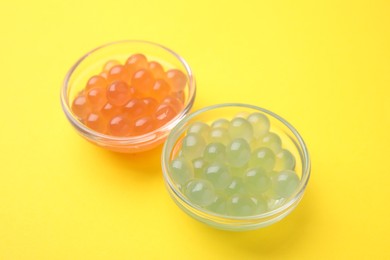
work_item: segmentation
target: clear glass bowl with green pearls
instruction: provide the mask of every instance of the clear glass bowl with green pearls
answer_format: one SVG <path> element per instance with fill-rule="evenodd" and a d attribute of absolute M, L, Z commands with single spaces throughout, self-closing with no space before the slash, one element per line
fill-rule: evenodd
<path fill-rule="evenodd" d="M 310 171 L 310 161 L 306 146 L 298 132 L 287 122 L 276 114 L 256 106 L 232 103 L 216 105 L 204 108 L 185 117 L 170 133 L 164 147 L 162 157 L 162 165 L 165 183 L 171 196 L 178 206 L 191 216 L 200 221 L 217 228 L 228 230 L 248 230 L 267 226 L 283 218 L 294 209 L 302 197 L 309 179 Z"/>

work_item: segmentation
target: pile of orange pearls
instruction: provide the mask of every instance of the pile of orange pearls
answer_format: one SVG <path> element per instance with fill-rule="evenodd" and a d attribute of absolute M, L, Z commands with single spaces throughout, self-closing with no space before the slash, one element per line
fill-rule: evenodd
<path fill-rule="evenodd" d="M 134 54 L 128 58 L 124 65 L 114 60 L 110 60 L 105 64 L 101 73 L 93 76 L 87 82 L 85 87 L 73 100 L 71 108 L 73 112 L 81 122 L 91 129 L 103 134 L 121 137 L 142 135 L 160 127 L 172 120 L 184 107 L 185 98 L 184 91 L 187 81 L 187 77 L 182 71 L 175 69 L 165 70 L 161 64 L 155 61 L 148 61 L 144 54 Z"/>

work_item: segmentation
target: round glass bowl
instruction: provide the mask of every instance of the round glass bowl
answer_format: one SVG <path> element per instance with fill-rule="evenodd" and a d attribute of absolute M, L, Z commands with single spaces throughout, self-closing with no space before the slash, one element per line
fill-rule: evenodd
<path fill-rule="evenodd" d="M 280 220 L 287 215 L 297 206 L 303 195 L 310 176 L 310 161 L 308 152 L 304 142 L 298 132 L 287 122 L 279 116 L 265 109 L 251 105 L 230 103 L 211 106 L 207 107 L 188 115 L 175 126 L 169 135 L 163 149 L 162 160 L 162 167 L 165 184 L 172 198 L 181 209 L 194 218 L 211 226 L 221 229 L 238 231 L 243 230 L 249 230 L 263 227 Z M 220 164 L 216 163 L 203 169 L 200 163 L 199 168 L 192 168 L 193 177 L 178 176 L 176 169 L 180 169 L 186 171 L 185 164 L 195 166 L 199 158 L 187 157 L 197 152 L 193 150 L 185 150 L 183 143 L 193 145 L 189 133 L 196 132 L 203 136 L 205 140 L 217 137 L 213 134 L 200 131 L 198 126 L 193 127 L 200 122 L 208 124 L 212 130 L 217 124 L 222 127 L 241 120 L 233 118 L 247 118 L 250 122 L 248 115 L 260 113 L 268 119 L 266 132 L 259 132 L 265 130 L 260 126 L 254 127 L 252 137 L 245 136 L 247 132 L 243 131 L 239 137 L 254 138 L 247 142 L 253 151 L 253 145 L 260 141 L 266 143 L 269 139 L 263 137 L 268 133 L 273 133 L 279 136 L 283 149 L 288 150 L 295 159 L 289 168 L 297 173 L 292 175 L 293 188 L 284 182 L 291 171 L 283 171 L 267 170 L 270 186 L 274 189 L 247 201 L 248 205 L 242 207 L 243 211 L 250 209 L 251 204 L 259 206 L 261 200 L 263 207 L 261 211 L 256 210 L 248 214 L 232 214 L 224 210 L 216 210 L 210 206 L 218 204 L 218 196 L 214 197 L 212 187 L 217 190 L 217 185 L 224 182 L 227 177 L 219 172 L 214 166 Z M 223 203 L 230 203 L 235 207 L 235 203 L 242 197 L 239 193 L 246 193 L 246 189 L 259 187 L 251 183 L 252 172 L 248 173 L 250 166 L 247 160 L 248 167 L 244 172 L 245 184 L 241 190 L 227 198 L 225 192 L 221 198 L 228 200 Z M 228 149 L 234 149 L 233 140 L 226 147 L 226 161 L 221 162 L 229 164 L 240 164 L 240 159 L 228 155 Z M 206 158 L 206 151 L 211 152 L 207 156 L 213 156 L 212 151 L 218 150 L 218 146 L 212 150 L 204 149 L 200 158 Z M 213 183 L 196 176 L 199 174 L 211 179 L 217 177 L 219 181 Z M 230 123 L 222 122 L 211 124 L 220 118 L 227 119 Z M 192 193 L 193 198 L 189 199 L 188 191 Z M 233 188 L 234 193 L 234 185 L 226 186 L 226 182 L 224 187 Z M 234 127 L 229 129 L 229 135 L 233 136 L 231 131 Z M 276 193 L 289 195 L 276 196 Z M 264 191 L 254 190 L 257 194 Z M 231 174 L 234 168 L 228 168 Z M 202 202 L 194 203 L 195 199 Z M 194 169 L 200 170 L 197 174 Z M 193 149 L 197 149 L 196 143 Z M 220 204 L 226 208 L 226 204 Z"/>
<path fill-rule="evenodd" d="M 61 102 L 63 110 L 68 120 L 82 137 L 91 142 L 107 149 L 119 152 L 134 153 L 140 152 L 152 149 L 165 140 L 168 134 L 172 129 L 191 109 L 195 98 L 196 88 L 195 79 L 189 66 L 185 60 L 173 51 L 165 47 L 155 43 L 144 41 L 120 41 L 107 44 L 99 47 L 89 52 L 79 59 L 70 69 L 65 78 L 61 91 Z M 187 82 L 184 91 L 184 107 L 174 118 L 164 125 L 147 133 L 138 136 L 120 137 L 103 134 L 90 129 L 77 119 L 76 115 L 72 112 L 71 105 L 73 100 L 76 96 L 85 86 L 91 76 L 99 74 L 106 63 L 111 60 L 125 61 L 129 56 L 140 53 L 145 55 L 149 61 L 156 61 L 163 65 L 165 70 L 173 69 L 177 69 L 183 72 L 187 78 Z"/>

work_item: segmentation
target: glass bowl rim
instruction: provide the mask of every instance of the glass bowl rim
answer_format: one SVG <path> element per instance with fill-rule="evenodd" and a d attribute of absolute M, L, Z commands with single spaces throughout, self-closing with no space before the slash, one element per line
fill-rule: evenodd
<path fill-rule="evenodd" d="M 228 220 L 252 220 L 268 218 L 283 212 L 292 206 L 296 202 L 300 200 L 307 186 L 310 176 L 311 162 L 307 147 L 303 139 L 296 129 L 282 117 L 269 110 L 253 105 L 241 103 L 221 103 L 202 108 L 187 115 L 173 128 L 164 144 L 161 161 L 163 173 L 163 178 L 170 190 L 170 192 L 174 192 L 177 198 L 178 198 L 188 206 L 209 216 L 217 218 L 222 218 Z M 240 107 L 252 109 L 262 112 L 275 118 L 290 130 L 297 139 L 300 147 L 298 148 L 302 149 L 302 167 L 302 178 L 296 191 L 288 199 L 288 201 L 281 206 L 270 211 L 255 215 L 247 216 L 231 216 L 214 213 L 196 205 L 187 199 L 176 187 L 172 182 L 169 176 L 168 163 L 171 152 L 177 140 L 172 140 L 176 132 L 178 132 L 187 122 L 201 114 L 208 111 L 227 107 Z"/>
<path fill-rule="evenodd" d="M 68 71 L 62 84 L 60 96 L 62 109 L 69 121 L 84 132 L 94 136 L 94 137 L 112 141 L 117 141 L 123 143 L 135 144 L 150 141 L 158 132 L 165 132 L 169 130 L 179 122 L 181 118 L 188 114 L 192 107 L 193 106 L 196 94 L 196 82 L 192 70 L 186 60 L 169 48 L 154 42 L 143 40 L 121 40 L 107 43 L 99 46 L 89 51 L 76 61 Z M 121 137 L 103 134 L 89 128 L 79 121 L 71 111 L 68 94 L 69 84 L 70 79 L 77 67 L 88 57 L 103 48 L 123 43 L 130 43 L 144 44 L 160 48 L 160 49 L 164 50 L 174 56 L 183 66 L 185 68 L 188 79 L 189 94 L 188 103 L 174 118 L 164 125 L 150 132 L 141 135 Z"/>

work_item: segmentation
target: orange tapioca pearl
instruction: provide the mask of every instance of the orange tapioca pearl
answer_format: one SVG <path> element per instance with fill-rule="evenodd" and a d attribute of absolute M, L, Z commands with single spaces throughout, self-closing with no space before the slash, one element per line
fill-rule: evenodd
<path fill-rule="evenodd" d="M 158 104 L 158 103 L 155 99 L 151 98 L 143 98 L 142 101 L 146 106 L 145 109 L 146 113 L 150 115 L 154 114 L 157 108 Z"/>
<path fill-rule="evenodd" d="M 153 76 L 150 71 L 149 71 L 145 69 L 140 69 L 142 70 L 139 70 L 135 73 L 134 74 L 131 81 L 132 82 L 132 86 L 134 86 L 138 92 L 145 96 L 150 94 L 152 90 L 155 81 Z"/>
<path fill-rule="evenodd" d="M 99 74 L 100 76 L 107 80 L 108 76 L 108 72 L 103 71 L 103 72 Z"/>
<path fill-rule="evenodd" d="M 180 91 L 178 92 L 173 92 L 171 95 L 175 97 L 181 102 L 184 104 L 185 102 L 185 96 L 184 91 Z"/>
<path fill-rule="evenodd" d="M 146 108 L 146 104 L 141 100 L 136 98 L 133 98 L 128 101 L 128 102 L 122 109 L 123 114 L 127 116 L 129 118 L 134 119 L 146 114 L 147 112 Z"/>
<path fill-rule="evenodd" d="M 176 69 L 171 69 L 173 70 L 168 70 L 166 73 L 167 81 L 170 85 L 172 90 L 175 92 L 181 91 L 184 90 L 185 87 L 187 82 L 187 78 L 185 74 L 181 71 Z"/>
<path fill-rule="evenodd" d="M 90 128 L 98 132 L 105 134 L 107 130 L 107 126 L 108 122 L 107 121 L 101 114 L 97 113 L 90 113 L 87 117 L 85 121 L 85 125 Z"/>
<path fill-rule="evenodd" d="M 92 110 L 100 110 L 103 105 L 107 102 L 106 92 L 105 88 L 95 87 L 96 88 L 89 89 L 86 96 L 89 104 L 90 104 Z"/>
<path fill-rule="evenodd" d="M 177 114 L 177 113 L 173 107 L 169 104 L 165 103 L 161 103 L 157 108 L 155 115 L 156 126 L 159 127 L 166 124 L 167 123 L 173 119 Z"/>
<path fill-rule="evenodd" d="M 155 61 L 152 61 L 148 63 L 148 68 L 152 73 L 155 79 L 165 79 L 165 72 L 161 64 Z"/>
<path fill-rule="evenodd" d="M 144 69 L 146 69 L 148 66 L 148 62 L 146 56 L 142 54 L 135 54 L 131 56 L 127 59 L 127 60 L 125 64 L 128 65 L 132 66 L 135 70 Z"/>
<path fill-rule="evenodd" d="M 162 103 L 169 104 L 177 113 L 181 111 L 182 110 L 184 106 L 182 102 L 177 98 L 171 95 L 162 100 Z"/>
<path fill-rule="evenodd" d="M 157 79 L 159 80 L 156 80 L 152 88 L 152 91 L 150 92 L 150 96 L 155 99 L 159 101 L 160 101 L 166 97 L 168 95 L 170 91 L 170 87 L 168 83 L 166 81 L 162 79 Z"/>
<path fill-rule="evenodd" d="M 94 88 L 105 88 L 107 84 L 106 79 L 103 77 L 99 75 L 98 75 L 91 77 L 88 81 L 86 85 L 86 90 L 88 90 Z"/>
<path fill-rule="evenodd" d="M 126 117 L 123 115 L 118 115 L 114 117 L 113 117 L 108 124 L 108 133 L 112 135 L 121 137 L 125 136 L 129 136 L 132 130 L 132 124 L 130 120 Z"/>
<path fill-rule="evenodd" d="M 120 108 L 111 104 L 112 103 L 107 103 L 101 108 L 100 112 L 102 116 L 108 119 L 110 119 L 116 115 L 120 113 Z"/>
<path fill-rule="evenodd" d="M 151 116 L 145 116 L 147 117 L 142 117 L 137 119 L 134 123 L 134 127 L 132 133 L 132 135 L 139 135 L 147 133 L 151 131 L 155 128 L 155 122 Z"/>
<path fill-rule="evenodd" d="M 90 113 L 91 109 L 87 101 L 87 99 L 84 93 L 81 93 L 73 100 L 71 108 L 73 112 L 80 120 L 84 120 L 89 113 Z"/>
<path fill-rule="evenodd" d="M 108 73 L 114 66 L 121 65 L 120 62 L 119 62 L 115 60 L 111 60 L 107 62 L 106 62 L 104 66 L 103 67 L 103 72 L 107 72 Z"/>
<path fill-rule="evenodd" d="M 107 79 L 109 83 L 112 82 L 119 80 L 122 80 L 124 73 L 124 66 L 120 65 L 114 65 L 109 71 L 107 77 Z"/>
<path fill-rule="evenodd" d="M 128 72 L 125 66 L 120 65 L 116 65 L 109 71 L 107 75 L 107 79 L 108 83 L 112 83 L 112 82 L 120 80 L 125 82 L 130 85 L 132 76 L 132 74 L 128 73 Z"/>
<path fill-rule="evenodd" d="M 110 103 L 115 106 L 121 106 L 125 104 L 134 94 L 135 93 L 135 89 L 130 87 L 123 81 L 118 80 L 112 83 L 108 86 L 107 91 L 107 98 Z"/>

